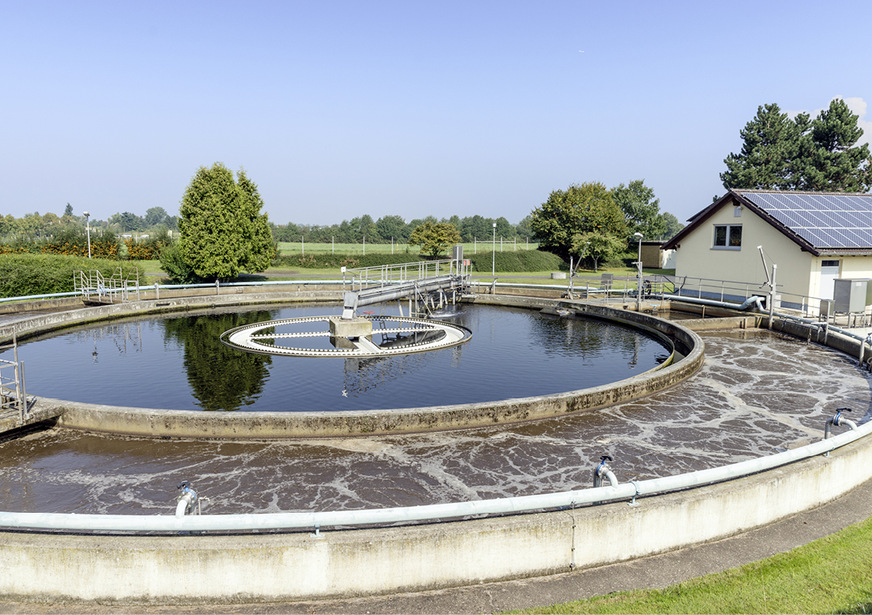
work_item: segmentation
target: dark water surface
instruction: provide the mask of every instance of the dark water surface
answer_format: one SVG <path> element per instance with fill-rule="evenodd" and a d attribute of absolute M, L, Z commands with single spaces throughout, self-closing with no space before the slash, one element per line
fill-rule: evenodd
<path fill-rule="evenodd" d="M 191 410 L 322 411 L 360 410 L 470 403 L 554 393 L 600 385 L 632 376 L 656 367 L 669 353 L 660 342 L 629 328 L 597 320 L 563 319 L 527 310 L 464 305 L 454 317 L 445 319 L 473 330 L 472 340 L 460 346 L 426 353 L 367 360 L 270 356 L 245 352 L 223 345 L 218 338 L 223 331 L 245 324 L 282 318 L 339 313 L 341 307 L 322 305 L 241 312 L 213 310 L 196 314 L 99 325 L 20 345 L 19 358 L 25 363 L 28 392 L 35 395 L 101 404 Z"/>
<path fill-rule="evenodd" d="M 621 482 L 677 474 L 770 454 L 822 438 L 825 422 L 839 406 L 855 408 L 851 418 L 860 423 L 869 419 L 870 387 L 868 375 L 839 353 L 761 331 L 703 334 L 707 350 L 706 364 L 698 374 L 681 384 L 647 398 L 589 413 L 516 425 L 440 433 L 264 443 L 165 441 L 111 437 L 53 430 L 0 444 L 0 491 L 4 510 L 84 513 L 173 514 L 177 483 L 187 478 L 208 499 L 204 513 L 233 513 L 352 509 L 446 502 L 551 492 L 591 485 L 592 470 L 602 454 L 612 455 L 614 471 Z"/>

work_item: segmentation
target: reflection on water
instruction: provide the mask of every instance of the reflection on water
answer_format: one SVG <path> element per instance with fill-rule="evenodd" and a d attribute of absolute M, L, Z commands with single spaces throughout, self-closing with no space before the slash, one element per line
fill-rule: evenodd
<path fill-rule="evenodd" d="M 459 404 L 555 393 L 613 382 L 652 369 L 668 354 L 660 342 L 636 331 L 602 321 L 559 318 L 525 310 L 470 305 L 444 318 L 471 329 L 474 337 L 462 346 L 419 354 L 352 361 L 336 358 L 311 358 L 259 355 L 222 345 L 219 335 L 233 327 L 275 319 L 330 314 L 336 306 L 320 305 L 243 312 L 212 310 L 202 313 L 85 328 L 22 345 L 18 356 L 26 363 L 28 391 L 37 395 L 101 404 L 190 410 L 339 411 Z"/>
<path fill-rule="evenodd" d="M 209 501 L 205 513 L 234 513 L 352 509 L 447 502 L 558 491 L 591 485 L 591 472 L 601 455 L 608 454 L 619 481 L 672 475 L 766 455 L 822 438 L 825 422 L 840 405 L 854 408 L 853 419 L 863 423 L 870 419 L 870 377 L 841 354 L 758 330 L 723 334 L 706 333 L 707 364 L 690 380 L 650 397 L 583 414 L 516 425 L 441 433 L 264 443 L 173 441 L 155 441 L 52 431 L 0 444 L 0 492 L 5 510 L 90 513 L 173 514 L 177 483 L 187 478 Z M 391 373 L 379 372 L 372 379 L 390 379 Z"/>
<path fill-rule="evenodd" d="M 243 314 L 223 313 L 174 318 L 162 321 L 166 340 L 177 342 L 183 349 L 183 364 L 195 403 L 204 410 L 235 410 L 254 404 L 262 392 L 271 360 L 270 356 L 252 353 L 242 353 L 215 341 L 224 331 L 241 325 L 267 321 L 273 319 L 272 312 L 262 310 Z"/>

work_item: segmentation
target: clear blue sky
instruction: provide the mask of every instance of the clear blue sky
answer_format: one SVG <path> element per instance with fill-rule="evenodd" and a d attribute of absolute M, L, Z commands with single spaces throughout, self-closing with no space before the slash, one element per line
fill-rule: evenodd
<path fill-rule="evenodd" d="M 3 59 L 0 136 L 0 214 L 62 213 L 67 203 L 99 220 L 124 210 L 140 214 L 157 205 L 175 215 L 185 188 L 198 167 L 221 161 L 234 171 L 242 167 L 258 185 L 273 223 L 331 224 L 360 215 L 398 214 L 406 218 L 478 214 L 518 222 L 556 189 L 598 180 L 610 187 L 642 178 L 661 200 L 661 208 L 683 221 L 724 192 L 719 179 L 725 156 L 740 149 L 739 131 L 762 104 L 777 103 L 784 111 L 815 113 L 837 96 L 848 100 L 871 136 L 872 48 L 868 40 L 872 1 L 619 2 L 591 1 L 325 1 L 173 2 L 0 0 L 0 55 Z"/>

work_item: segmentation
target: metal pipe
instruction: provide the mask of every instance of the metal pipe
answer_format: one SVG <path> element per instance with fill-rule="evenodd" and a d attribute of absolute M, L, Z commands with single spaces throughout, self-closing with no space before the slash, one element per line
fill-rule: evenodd
<path fill-rule="evenodd" d="M 182 481 L 177 487 L 183 491 L 178 498 L 175 514 L 175 517 L 183 517 L 187 514 L 193 514 L 197 510 L 198 496 L 195 490 L 190 485 L 189 481 Z"/>
<path fill-rule="evenodd" d="M 755 295 L 748 298 L 741 304 L 729 302 L 676 295 L 668 294 L 665 293 L 658 296 L 662 299 L 666 299 L 681 302 L 717 307 L 721 307 L 743 311 L 753 307 L 761 311 L 765 310 L 762 304 L 763 297 Z"/>
<path fill-rule="evenodd" d="M 633 234 L 637 241 L 638 251 L 637 262 L 635 263 L 637 267 L 637 290 L 636 311 L 640 313 L 641 309 L 642 276 L 641 242 L 643 235 L 641 232 L 637 232 Z"/>
<path fill-rule="evenodd" d="M 608 481 L 610 486 L 618 486 L 618 481 L 615 475 L 607 463 L 607 461 L 614 461 L 610 456 L 605 455 L 600 457 L 600 462 L 594 471 L 593 488 L 602 487 L 602 481 L 604 476 Z"/>
<path fill-rule="evenodd" d="M 858 428 L 854 422 L 842 416 L 842 412 L 851 412 L 851 408 L 838 408 L 835 415 L 826 422 L 824 438 L 825 440 L 830 437 L 831 425 L 836 426 L 845 425 L 852 430 L 857 430 Z"/>
<path fill-rule="evenodd" d="M 781 319 L 794 321 L 811 327 L 822 329 L 827 334 L 830 332 L 834 332 L 844 336 L 852 338 L 862 342 L 866 341 L 867 338 L 847 330 L 846 330 L 830 325 L 826 322 L 820 323 L 820 322 L 807 319 L 782 313 L 776 315 Z"/>

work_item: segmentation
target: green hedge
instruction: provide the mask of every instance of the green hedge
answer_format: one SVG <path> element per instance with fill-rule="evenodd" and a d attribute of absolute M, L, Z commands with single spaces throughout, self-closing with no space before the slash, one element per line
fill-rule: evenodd
<path fill-rule="evenodd" d="M 427 258 L 417 255 L 404 253 L 390 254 L 356 255 L 336 254 L 288 255 L 278 256 L 273 262 L 273 266 L 297 268 L 338 268 L 345 266 L 351 268 L 368 267 L 419 261 Z M 563 270 L 567 267 L 559 257 L 553 254 L 536 250 L 524 250 L 509 252 L 496 252 L 495 257 L 496 271 L 501 272 L 509 271 L 514 272 Z M 493 254 L 489 252 L 466 256 L 472 263 L 474 272 L 491 272 Z M 447 255 L 437 259 L 446 259 Z"/>
<path fill-rule="evenodd" d="M 110 277 L 118 267 L 122 267 L 125 275 L 138 268 L 140 284 L 146 284 L 144 267 L 136 263 L 102 259 L 89 259 L 85 257 L 37 254 L 7 254 L 0 256 L 0 297 L 13 297 L 68 292 L 74 291 L 74 272 L 98 269 L 105 277 Z"/>
<path fill-rule="evenodd" d="M 494 267 L 496 272 L 530 272 L 555 271 L 568 268 L 560 257 L 547 252 L 536 250 L 524 250 L 509 252 L 483 253 L 466 256 L 471 260 L 474 272 L 490 272 Z"/>
<path fill-rule="evenodd" d="M 385 254 L 357 255 L 316 253 L 309 255 L 280 255 L 274 260 L 272 265 L 276 267 L 309 268 L 323 269 L 328 268 L 338 268 L 345 266 L 350 268 L 367 267 L 418 261 L 423 259 L 415 254 L 400 253 L 394 254 Z"/>

